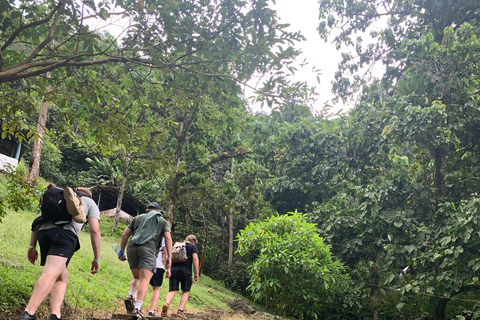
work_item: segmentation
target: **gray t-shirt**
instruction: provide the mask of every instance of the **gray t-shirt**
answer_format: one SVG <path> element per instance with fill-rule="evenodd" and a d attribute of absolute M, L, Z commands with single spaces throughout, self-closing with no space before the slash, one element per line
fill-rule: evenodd
<path fill-rule="evenodd" d="M 91 218 L 95 218 L 100 220 L 100 213 L 99 209 L 96 204 L 91 198 L 82 195 L 81 199 L 83 203 L 85 213 L 87 220 Z M 78 235 L 81 230 L 83 225 L 82 223 L 78 223 L 72 220 L 72 221 L 65 225 L 63 228 L 71 231 Z M 61 224 L 67 221 L 57 221 L 56 223 L 50 222 L 45 223 L 40 226 L 39 230 L 51 229 L 57 227 L 56 224 Z"/>

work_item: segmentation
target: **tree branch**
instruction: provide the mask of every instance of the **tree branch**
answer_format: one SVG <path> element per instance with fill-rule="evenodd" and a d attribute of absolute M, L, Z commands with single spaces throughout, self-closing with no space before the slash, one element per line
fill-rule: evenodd
<path fill-rule="evenodd" d="M 59 2 L 58 4 L 47 17 L 41 20 L 24 25 L 15 30 L 10 37 L 4 44 L 1 48 L 2 53 L 7 47 L 8 47 L 23 30 L 37 26 L 48 22 L 53 16 L 64 4 L 63 2 Z"/>

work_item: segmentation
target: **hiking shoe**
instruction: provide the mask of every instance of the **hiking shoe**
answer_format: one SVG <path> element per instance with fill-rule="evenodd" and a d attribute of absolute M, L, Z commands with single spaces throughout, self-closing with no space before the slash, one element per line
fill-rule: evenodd
<path fill-rule="evenodd" d="M 49 318 L 46 320 L 62 320 L 62 318 L 58 318 L 55 314 L 50 314 Z"/>
<path fill-rule="evenodd" d="M 31 315 L 27 313 L 29 312 L 23 311 L 20 316 L 19 319 L 20 320 L 36 320 L 36 316 L 35 315 Z"/>
<path fill-rule="evenodd" d="M 162 306 L 161 317 L 167 317 L 167 312 L 169 308 L 169 306 L 165 304 Z"/>
<path fill-rule="evenodd" d="M 145 319 L 145 317 L 141 311 L 141 310 L 135 308 L 133 311 L 132 315 L 132 319 L 134 320 L 139 319 Z"/>
<path fill-rule="evenodd" d="M 125 306 L 127 313 L 128 314 L 132 314 L 132 313 L 134 310 L 135 300 L 132 295 L 128 295 L 126 299 L 124 300 Z"/>
<path fill-rule="evenodd" d="M 155 317 L 155 313 L 152 311 L 151 311 L 148 313 L 148 317 Z"/>
<path fill-rule="evenodd" d="M 185 315 L 184 311 L 180 310 L 178 310 L 177 313 L 176 317 L 179 318 L 187 319 L 186 315 Z"/>

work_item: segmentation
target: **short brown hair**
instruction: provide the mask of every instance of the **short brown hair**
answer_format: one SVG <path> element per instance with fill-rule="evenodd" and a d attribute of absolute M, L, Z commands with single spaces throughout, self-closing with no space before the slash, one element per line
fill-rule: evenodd
<path fill-rule="evenodd" d="M 185 239 L 185 241 L 188 241 L 195 244 L 198 243 L 197 239 L 195 235 L 188 235 Z"/>
<path fill-rule="evenodd" d="M 84 187 L 78 187 L 77 190 L 86 194 L 91 198 L 92 198 L 92 193 L 88 188 Z"/>

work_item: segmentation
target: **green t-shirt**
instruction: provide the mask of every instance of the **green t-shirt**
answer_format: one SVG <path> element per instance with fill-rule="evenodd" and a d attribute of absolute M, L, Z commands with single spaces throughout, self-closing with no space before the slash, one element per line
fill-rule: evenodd
<path fill-rule="evenodd" d="M 160 216 L 158 219 L 158 225 L 156 231 L 155 237 L 149 241 L 142 245 L 152 249 L 153 252 L 157 253 L 159 248 L 165 232 L 171 232 L 169 222 Z M 139 227 L 141 222 L 146 215 L 146 213 L 134 217 L 128 227 L 132 230 L 133 234 L 137 231 Z M 131 243 L 131 240 L 128 245 L 128 246 L 132 245 L 136 246 L 136 244 Z"/>

